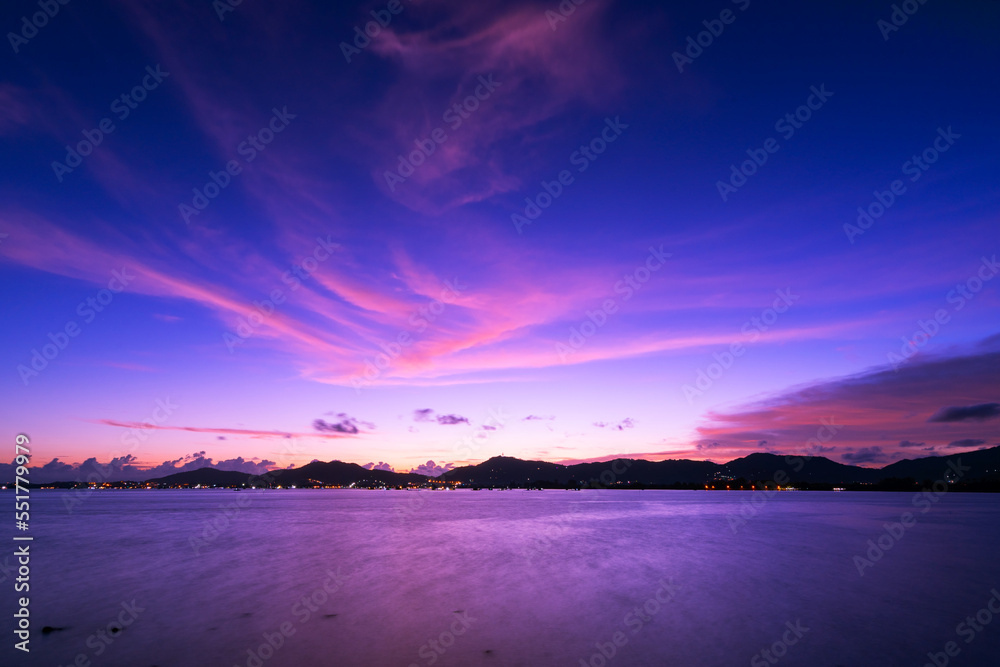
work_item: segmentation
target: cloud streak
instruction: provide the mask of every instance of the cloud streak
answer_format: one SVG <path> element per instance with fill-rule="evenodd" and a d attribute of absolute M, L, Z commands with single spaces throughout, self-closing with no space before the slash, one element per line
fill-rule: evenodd
<path fill-rule="evenodd" d="M 1000 403 L 985 403 L 977 405 L 950 407 L 944 408 L 929 419 L 930 422 L 944 422 L 942 423 L 969 421 L 983 421 L 995 418 L 1000 416 Z"/>
<path fill-rule="evenodd" d="M 346 437 L 352 433 L 340 432 L 330 432 L 310 433 L 249 429 L 163 425 L 140 422 L 135 422 L 106 419 L 86 420 L 95 423 L 121 428 L 144 430 L 156 430 L 181 431 L 198 433 L 246 436 L 254 438 L 280 438 L 284 439 L 296 437 L 313 437 L 334 439 Z"/>

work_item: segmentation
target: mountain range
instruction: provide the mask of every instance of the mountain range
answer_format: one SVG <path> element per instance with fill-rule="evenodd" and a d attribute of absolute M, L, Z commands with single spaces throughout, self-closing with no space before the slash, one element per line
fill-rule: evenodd
<path fill-rule="evenodd" d="M 478 464 L 451 469 L 433 480 L 472 487 L 495 488 L 610 486 L 701 488 L 705 486 L 724 487 L 731 484 L 756 483 L 809 486 L 885 485 L 893 480 L 913 480 L 918 483 L 945 479 L 955 482 L 1000 482 L 1000 446 L 943 457 L 936 456 L 904 460 L 879 468 L 868 468 L 838 463 L 824 457 L 798 457 L 756 453 L 721 464 L 708 461 L 680 460 L 649 461 L 640 459 L 623 459 L 570 465 L 497 456 Z M 263 476 L 206 468 L 179 473 L 147 481 L 153 485 L 251 486 L 337 486 L 390 487 L 420 485 L 433 479 L 419 474 L 367 469 L 356 464 L 333 461 L 310 463 L 300 468 L 277 470 Z"/>

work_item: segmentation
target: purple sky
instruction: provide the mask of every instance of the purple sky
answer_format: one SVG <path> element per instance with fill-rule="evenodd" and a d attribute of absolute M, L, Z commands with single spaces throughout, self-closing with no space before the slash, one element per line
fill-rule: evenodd
<path fill-rule="evenodd" d="M 431 472 L 500 454 L 562 462 L 618 456 L 727 460 L 754 451 L 817 452 L 839 461 L 868 465 L 1000 444 L 998 298 L 997 88 L 997 3 L 925 4 L 898 30 L 885 30 L 890 5 L 728 2 L 675 9 L 652 3 L 588 1 L 563 17 L 556 2 L 403 2 L 392 15 L 383 3 L 332 7 L 315 2 L 245 3 L 219 16 L 210 2 L 68 4 L 29 37 L 11 39 L 0 76 L 0 278 L 4 284 L 0 418 L 8 438 L 28 433 L 37 465 L 66 478 L 86 459 L 165 471 L 208 464 L 250 470 L 334 459 Z M 17 35 L 38 6 L 18 1 L 4 9 L 3 27 Z M 354 32 L 379 17 L 388 23 L 367 43 Z"/>

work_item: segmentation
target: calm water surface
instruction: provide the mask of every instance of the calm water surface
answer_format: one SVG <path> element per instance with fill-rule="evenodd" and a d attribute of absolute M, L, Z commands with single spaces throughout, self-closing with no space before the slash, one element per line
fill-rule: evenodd
<path fill-rule="evenodd" d="M 176 491 L 94 492 L 68 513 L 63 505 L 67 492 L 32 492 L 32 625 L 63 628 L 32 639 L 31 665 L 71 665 L 81 654 L 95 666 L 164 667 L 198 666 L 425 665 L 708 665 L 923 665 L 952 640 L 960 650 L 949 665 L 1000 665 L 1000 616 L 975 632 L 959 623 L 985 608 L 1000 583 L 1000 495 L 947 494 L 925 514 L 913 506 L 913 494 L 803 492 L 778 494 L 761 505 L 755 517 L 745 511 L 751 492 L 593 491 L 267 491 Z M 860 575 L 856 561 L 879 536 L 891 548 Z M 917 521 L 896 539 L 885 536 L 884 524 L 912 511 Z M 114 624 L 121 618 L 135 621 L 119 632 Z M 732 529 L 741 507 L 749 518 Z M 8 638 L 0 655 L 13 655 Z M 11 580 L 2 583 L 8 600 Z"/>

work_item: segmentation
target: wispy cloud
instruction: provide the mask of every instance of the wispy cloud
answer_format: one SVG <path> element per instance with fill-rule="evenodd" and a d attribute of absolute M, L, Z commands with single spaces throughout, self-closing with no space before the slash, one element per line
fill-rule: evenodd
<path fill-rule="evenodd" d="M 887 456 L 882 450 L 881 446 L 873 446 L 869 447 L 862 447 L 855 451 L 846 451 L 840 456 L 844 461 L 853 464 L 882 463 L 888 460 Z"/>
<path fill-rule="evenodd" d="M 414 409 L 414 421 L 421 422 L 435 422 L 441 425 L 445 425 L 470 424 L 469 419 L 463 416 L 452 414 L 441 414 L 435 415 L 433 409 Z"/>
<path fill-rule="evenodd" d="M 215 427 L 177 426 L 129 421 L 122 421 L 107 419 L 85 420 L 87 421 L 114 427 L 143 430 L 155 430 L 182 431 L 198 433 L 246 436 L 256 438 L 277 438 L 310 437 L 328 438 L 332 439 L 346 437 L 351 434 L 342 432 L 328 433 L 310 433 L 279 431 Z"/>
<path fill-rule="evenodd" d="M 983 421 L 994 418 L 1000 417 L 1000 403 L 985 403 L 975 405 L 950 407 L 944 408 L 930 418 L 929 421 L 935 422 Z"/>
<path fill-rule="evenodd" d="M 973 439 L 964 439 L 951 442 L 946 446 L 949 448 L 961 448 L 965 449 L 972 448 L 976 448 L 987 443 L 987 441 L 982 439 Z"/>
<path fill-rule="evenodd" d="M 621 431 L 634 428 L 635 424 L 635 420 L 631 418 L 626 418 L 617 423 L 595 422 L 594 426 L 604 429 L 606 428 L 612 430 Z"/>

